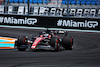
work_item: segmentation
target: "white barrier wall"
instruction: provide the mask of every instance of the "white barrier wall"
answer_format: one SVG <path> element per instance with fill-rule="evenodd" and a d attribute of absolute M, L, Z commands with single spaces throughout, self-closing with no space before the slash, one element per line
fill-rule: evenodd
<path fill-rule="evenodd" d="M 73 9 L 60 8 L 56 8 L 42 7 L 34 7 L 30 6 L 29 9 L 30 13 L 29 11 L 29 15 L 34 15 L 32 16 L 36 15 L 40 16 L 38 15 L 45 16 L 56 16 L 60 17 L 67 16 L 78 17 L 82 18 L 80 17 L 87 17 L 85 18 L 90 17 L 96 17 L 100 18 L 100 9 L 90 8 L 92 9 L 88 8 L 84 9 L 78 8 L 80 9 L 76 8 L 78 9 L 72 8 Z M 17 11 L 16 12 L 18 15 L 28 15 L 28 7 L 26 6 L 19 6 Z M 14 6 L 8 6 L 8 14 L 12 14 L 12 16 L 15 12 L 13 10 L 15 9 Z M 0 14 L 4 14 L 4 6 L 0 5 Z"/>

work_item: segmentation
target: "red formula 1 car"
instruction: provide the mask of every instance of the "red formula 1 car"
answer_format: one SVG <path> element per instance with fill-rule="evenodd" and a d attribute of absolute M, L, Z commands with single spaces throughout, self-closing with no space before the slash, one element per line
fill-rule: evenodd
<path fill-rule="evenodd" d="M 41 49 L 46 50 L 58 51 L 63 50 L 72 50 L 73 46 L 73 37 L 71 37 L 71 38 L 66 35 L 68 34 L 66 31 L 66 33 L 62 39 L 60 39 L 60 37 L 56 35 L 54 35 L 54 32 L 50 30 L 45 30 L 47 31 L 44 31 L 38 34 L 40 35 L 36 37 L 32 36 L 30 39 L 26 36 L 22 36 L 18 37 L 17 41 L 15 41 L 15 45 L 19 51 L 24 51 L 28 48 L 32 48 L 30 49 L 35 50 Z"/>

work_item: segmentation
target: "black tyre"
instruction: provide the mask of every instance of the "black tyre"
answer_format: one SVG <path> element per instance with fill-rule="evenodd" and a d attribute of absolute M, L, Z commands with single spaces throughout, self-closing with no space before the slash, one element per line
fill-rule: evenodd
<path fill-rule="evenodd" d="M 27 39 L 26 36 L 20 36 L 19 38 L 18 36 L 17 45 L 17 49 L 20 51 L 25 51 L 26 49 L 26 47 L 21 45 L 26 45 L 28 44 L 24 41 Z"/>
<path fill-rule="evenodd" d="M 50 43 L 51 47 L 53 47 L 55 52 L 58 52 L 59 50 L 59 42 L 57 38 L 58 37 L 52 37 Z"/>
<path fill-rule="evenodd" d="M 73 44 L 73 37 L 71 38 L 67 36 L 65 36 L 62 41 L 62 45 L 65 49 L 66 50 L 72 50 Z"/>
<path fill-rule="evenodd" d="M 17 49 L 20 51 L 25 51 L 26 49 L 27 48 L 22 48 L 18 47 Z"/>

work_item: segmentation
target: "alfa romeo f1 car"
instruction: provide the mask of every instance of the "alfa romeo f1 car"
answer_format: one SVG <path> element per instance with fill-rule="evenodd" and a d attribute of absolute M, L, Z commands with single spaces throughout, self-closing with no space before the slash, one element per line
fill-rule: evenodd
<path fill-rule="evenodd" d="M 57 35 L 56 36 L 54 32 L 50 30 L 45 30 L 47 31 L 44 31 L 38 34 L 40 35 L 36 36 L 31 36 L 30 40 L 27 36 L 19 36 L 17 40 L 16 42 L 15 40 L 15 45 L 19 51 L 24 51 L 28 48 L 31 48 L 33 50 L 39 50 L 37 49 L 48 50 L 56 51 L 65 50 L 72 50 L 73 46 L 73 37 L 68 37 L 68 32 L 66 32 L 66 33 L 62 39 L 58 36 Z"/>

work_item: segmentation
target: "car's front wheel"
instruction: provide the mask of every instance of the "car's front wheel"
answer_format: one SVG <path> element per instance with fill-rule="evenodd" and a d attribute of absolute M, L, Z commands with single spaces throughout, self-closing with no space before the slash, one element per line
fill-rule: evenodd
<path fill-rule="evenodd" d="M 27 40 L 26 36 L 20 36 L 19 38 L 18 36 L 17 44 L 18 45 L 16 45 L 18 50 L 21 51 L 25 51 L 27 47 L 27 43 L 26 40 Z"/>

